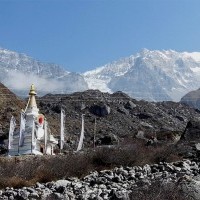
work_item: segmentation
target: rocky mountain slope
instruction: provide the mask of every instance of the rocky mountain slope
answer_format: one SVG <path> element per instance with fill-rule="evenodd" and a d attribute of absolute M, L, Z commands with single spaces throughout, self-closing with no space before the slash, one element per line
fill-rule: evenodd
<path fill-rule="evenodd" d="M 7 199 L 7 197 L 14 199 L 82 199 L 116 199 L 142 199 L 141 196 L 145 199 L 149 198 L 150 189 L 151 199 L 157 198 L 162 199 L 176 197 L 176 199 L 188 199 L 188 194 L 195 200 L 199 198 L 199 183 L 200 123 L 199 119 L 200 111 L 194 109 L 181 103 L 169 102 L 148 102 L 143 100 L 138 101 L 121 92 L 117 92 L 112 94 L 107 93 L 103 93 L 97 90 L 88 90 L 83 92 L 78 92 L 66 95 L 62 94 L 56 95 L 50 94 L 37 98 L 38 106 L 41 112 L 45 114 L 53 134 L 58 136 L 60 127 L 60 112 L 61 106 L 65 109 L 66 115 L 66 141 L 65 148 L 71 147 L 75 148 L 80 134 L 81 124 L 81 114 L 85 114 L 85 134 L 84 147 L 93 147 L 95 118 L 96 120 L 96 145 L 104 145 L 121 144 L 112 146 L 113 148 L 98 148 L 75 154 L 59 155 L 55 157 L 25 157 L 10 159 L 4 158 L 0 160 L 5 167 L 1 169 L 1 173 L 7 174 L 11 185 L 19 184 L 27 186 L 16 190 L 9 186 L 0 191 L 0 197 Z M 27 178 L 32 173 L 42 177 L 43 173 L 49 178 L 52 174 L 43 166 L 40 158 L 45 160 L 49 167 L 53 164 L 58 172 L 69 167 L 72 171 L 76 169 L 72 157 L 77 161 L 79 156 L 83 156 L 78 163 L 79 169 L 76 173 L 83 167 L 89 166 L 87 160 L 93 152 L 97 152 L 98 159 L 104 158 L 104 162 L 110 163 L 106 158 L 105 152 L 113 152 L 115 148 L 115 153 L 116 159 L 122 158 L 126 159 L 132 157 L 138 156 L 145 165 L 143 166 L 123 166 L 101 171 L 94 171 L 80 179 L 76 178 L 71 178 L 66 175 L 64 180 L 59 180 L 55 182 L 38 183 L 34 186 L 29 187 L 36 179 L 31 179 L 30 185 L 26 185 L 28 179 L 24 179 L 20 178 L 20 174 Z M 1 123 L 5 128 L 5 132 L 8 127 L 11 114 L 19 118 L 20 108 L 24 108 L 26 105 L 4 86 L 1 83 L 0 88 Z M 183 157 L 188 159 L 171 163 L 159 160 L 158 164 L 151 164 L 146 162 L 145 158 L 147 151 L 143 151 L 144 148 L 150 152 L 157 149 L 158 158 L 165 158 L 166 154 L 171 153 L 173 159 L 177 160 Z M 136 154 L 136 148 L 140 146 L 139 152 L 142 158 Z M 110 151 L 102 151 L 104 154 L 98 154 L 98 150 L 108 149 Z M 5 178 L 3 175 L 0 186 L 4 185 Z M 147 143 L 156 138 L 155 144 Z M 164 147 L 166 151 L 159 151 L 160 147 Z M 138 145 L 138 141 L 142 141 L 143 146 Z M 97 160 L 92 159 L 96 164 L 100 165 Z M 13 170 L 14 166 L 18 168 L 18 171 Z M 50 180 L 43 177 L 42 181 Z M 108 154 L 112 159 L 115 156 Z M 24 162 L 30 159 L 29 164 Z M 68 165 L 60 166 L 60 163 Z M 159 184 L 159 190 L 155 191 Z M 175 154 L 180 156 L 174 158 Z M 174 155 L 172 151 L 177 151 Z M 121 154 L 116 155 L 116 151 Z M 173 194 L 170 196 L 165 196 L 169 194 Z M 30 170 L 24 171 L 25 168 Z"/>
<path fill-rule="evenodd" d="M 88 88 L 87 84 L 84 79 L 80 74 L 75 73 L 71 73 L 65 70 L 61 67 L 55 64 L 44 63 L 36 60 L 26 55 L 0 48 L 0 81 L 17 94 L 21 96 L 26 95 L 28 90 L 29 86 L 33 83 L 41 89 L 38 92 L 39 95 L 43 95 L 49 93 L 69 93 L 77 91 L 82 91 Z"/>
<path fill-rule="evenodd" d="M 198 110 L 193 109 L 186 105 L 180 103 L 170 102 L 149 102 L 142 100 L 140 101 L 136 100 L 121 92 L 117 92 L 112 94 L 107 93 L 103 93 L 98 90 L 88 90 L 83 92 L 78 92 L 66 95 L 62 94 L 52 95 L 54 94 L 49 94 L 42 97 L 37 97 L 37 102 L 41 113 L 45 114 L 49 123 L 50 128 L 53 134 L 59 138 L 60 130 L 60 111 L 62 106 L 65 110 L 66 114 L 66 120 L 65 124 L 66 132 L 66 141 L 68 142 L 68 146 L 75 148 L 80 135 L 81 125 L 81 114 L 85 114 L 85 138 L 84 142 L 86 147 L 92 146 L 94 138 L 94 130 L 96 145 L 116 144 L 120 141 L 125 141 L 131 138 L 140 137 L 148 138 L 157 137 L 160 141 L 168 140 L 172 142 L 179 139 L 184 130 L 189 120 L 194 119 L 198 119 L 200 114 Z M 25 108 L 26 102 L 22 101 L 11 92 L 7 88 L 1 84 L 0 90 L 1 94 L 0 102 L 1 110 L 0 116 L 2 129 L 1 134 L 4 138 L 8 135 L 9 123 L 11 115 L 14 115 L 19 122 L 20 109 Z"/>
<path fill-rule="evenodd" d="M 26 55 L 0 48 L 0 81 L 17 94 L 21 96 L 26 95 L 28 86 L 33 83 L 39 88 L 38 94 L 41 96 L 50 93 L 70 93 L 78 91 L 83 91 L 87 89 L 98 89 L 103 92 L 108 92 L 112 93 L 118 91 L 122 91 L 126 93 L 130 96 L 136 99 L 142 99 L 150 101 L 163 101 L 168 100 L 179 101 L 181 97 L 190 91 L 199 88 L 200 84 L 200 53 L 196 52 L 191 53 L 185 52 L 178 52 L 170 50 L 154 51 L 145 49 L 134 55 L 118 60 L 82 74 L 68 72 L 61 67 L 55 64 L 44 63 L 36 60 Z"/>
<path fill-rule="evenodd" d="M 90 89 L 99 89 L 105 92 L 111 92 L 122 91 L 128 94 L 132 97 L 138 99 L 143 99 L 153 101 L 161 101 L 168 100 L 179 101 L 182 96 L 188 92 L 195 89 L 199 88 L 200 82 L 200 53 L 194 52 L 193 53 L 183 52 L 182 53 L 170 50 L 166 51 L 153 51 L 145 49 L 141 51 L 141 52 L 126 58 L 120 59 L 119 61 L 115 61 L 106 65 L 84 73 L 84 75 Z"/>
<path fill-rule="evenodd" d="M 200 89 L 196 89 L 198 90 L 191 91 L 182 97 L 180 102 L 184 103 L 192 107 L 196 108 L 200 110 Z"/>
<path fill-rule="evenodd" d="M 23 101 L 19 98 L 7 88 L 2 84 L 0 82 L 0 139 L 7 137 L 9 128 L 9 124 L 11 116 L 12 115 L 15 117 L 18 122 L 19 122 L 19 120 L 21 109 L 25 107 L 25 102 Z"/>
<path fill-rule="evenodd" d="M 151 138 L 156 136 L 160 140 L 167 140 L 174 141 L 179 138 L 184 131 L 188 121 L 193 118 L 198 118 L 200 115 L 199 111 L 182 104 L 173 102 L 157 102 L 159 103 L 143 101 L 144 100 L 138 101 L 121 92 L 117 92 L 112 94 L 107 93 L 103 93 L 97 90 L 89 90 L 87 91 L 74 93 L 70 95 L 46 95 L 37 100 L 41 112 L 46 115 L 51 127 L 51 131 L 56 135 L 59 135 L 60 125 L 60 109 L 62 105 L 66 112 L 66 140 L 74 142 L 78 140 L 81 128 L 81 114 L 85 114 L 85 146 L 92 146 L 94 134 L 95 118 L 96 120 L 96 143 L 100 145 L 109 144 L 115 144 L 119 141 L 128 139 L 136 137 L 134 136 Z"/>

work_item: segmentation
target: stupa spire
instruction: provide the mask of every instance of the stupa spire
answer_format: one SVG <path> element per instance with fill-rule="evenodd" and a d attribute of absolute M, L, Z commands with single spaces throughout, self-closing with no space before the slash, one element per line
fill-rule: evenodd
<path fill-rule="evenodd" d="M 29 92 L 29 99 L 28 103 L 27 108 L 30 109 L 36 108 L 37 110 L 37 106 L 35 97 L 37 93 L 36 93 L 34 84 L 32 84 Z"/>
<path fill-rule="evenodd" d="M 30 90 L 29 95 L 36 95 L 38 93 L 36 93 L 34 84 L 32 84 Z"/>

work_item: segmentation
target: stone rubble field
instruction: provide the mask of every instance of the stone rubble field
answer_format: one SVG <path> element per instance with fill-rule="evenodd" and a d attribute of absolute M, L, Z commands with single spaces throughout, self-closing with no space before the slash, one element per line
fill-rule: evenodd
<path fill-rule="evenodd" d="M 184 159 L 183 161 L 179 161 L 172 163 L 168 163 L 162 162 L 158 164 L 149 165 L 147 164 L 142 167 L 138 166 L 130 167 L 116 167 L 112 170 L 104 170 L 99 172 L 95 171 L 81 179 L 75 178 L 71 178 L 67 180 L 59 180 L 55 182 L 42 183 L 38 183 L 34 186 L 30 187 L 24 187 L 20 189 L 16 189 L 7 187 L 6 189 L 0 191 L 0 199 L 10 200 L 19 199 L 33 199 L 31 200 L 40 199 L 63 199 L 67 200 L 82 199 L 97 200 L 116 199 L 124 199 L 122 200 L 130 199 L 130 195 L 133 190 L 137 190 L 139 188 L 143 188 L 148 187 L 155 182 L 159 181 L 161 185 L 164 185 L 171 182 L 178 183 L 176 188 L 181 190 L 182 194 L 185 199 L 199 199 L 200 193 L 200 180 L 199 171 L 200 163 Z"/>

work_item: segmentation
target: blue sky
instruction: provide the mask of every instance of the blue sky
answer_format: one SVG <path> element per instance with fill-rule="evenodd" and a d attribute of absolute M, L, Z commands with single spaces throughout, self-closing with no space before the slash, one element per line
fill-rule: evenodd
<path fill-rule="evenodd" d="M 0 0 L 0 47 L 27 54 L 32 57 L 42 61 L 56 63 L 61 65 L 70 71 L 81 72 L 100 66 L 114 60 L 131 55 L 139 51 L 143 48 L 147 48 L 152 50 L 171 49 L 179 51 L 200 51 L 200 0 Z"/>

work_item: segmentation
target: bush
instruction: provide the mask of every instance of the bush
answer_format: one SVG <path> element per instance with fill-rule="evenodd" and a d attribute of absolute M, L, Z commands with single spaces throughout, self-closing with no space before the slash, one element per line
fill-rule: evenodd
<path fill-rule="evenodd" d="M 164 145 L 160 146 L 146 146 L 144 141 L 139 139 L 130 140 L 125 144 L 109 147 L 111 148 L 105 147 L 97 148 L 93 149 L 89 149 L 84 152 L 72 153 L 74 152 L 69 153 L 65 155 L 47 156 L 34 156 L 8 157 L 0 158 L 0 172 L 1 176 L 0 181 L 0 188 L 5 188 L 6 186 L 13 187 L 17 187 L 33 185 L 37 182 L 47 182 L 60 179 L 65 179 L 69 177 L 77 177 L 81 178 L 88 174 L 91 170 L 101 170 L 118 166 L 130 166 L 150 164 L 159 162 L 164 161 L 169 162 L 176 161 L 181 159 L 177 154 L 173 146 L 168 146 Z"/>
<path fill-rule="evenodd" d="M 8 178 L 4 177 L 0 178 L 0 188 L 10 187 L 19 188 L 26 186 L 31 186 L 32 184 L 32 183 L 22 178 L 15 176 L 13 177 Z"/>

